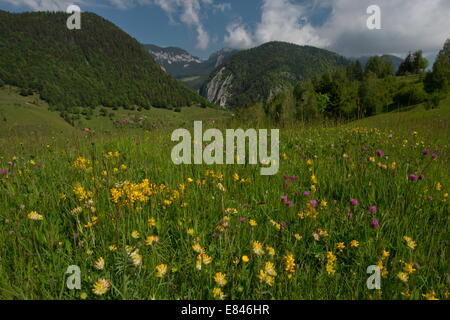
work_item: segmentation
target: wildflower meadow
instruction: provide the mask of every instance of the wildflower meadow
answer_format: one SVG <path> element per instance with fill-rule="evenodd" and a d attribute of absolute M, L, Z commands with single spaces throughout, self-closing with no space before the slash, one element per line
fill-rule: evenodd
<path fill-rule="evenodd" d="M 260 165 L 175 165 L 171 160 L 171 129 L 126 133 L 119 131 L 109 135 L 86 132 L 64 137 L 36 137 L 3 139 L 0 153 L 0 299 L 212 299 L 266 299 L 449 299 L 449 140 L 436 140 L 434 136 L 413 128 L 377 128 L 345 125 L 328 127 L 280 128 L 280 172 L 273 176 L 260 176 Z M 369 266 L 374 266 L 380 277 L 379 288 L 368 288 Z M 69 270 L 78 270 L 79 279 Z"/>

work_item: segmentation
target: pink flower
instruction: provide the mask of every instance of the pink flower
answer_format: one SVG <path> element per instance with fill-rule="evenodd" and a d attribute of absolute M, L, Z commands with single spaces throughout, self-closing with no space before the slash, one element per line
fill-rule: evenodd
<path fill-rule="evenodd" d="M 420 178 L 416 175 L 414 174 L 410 174 L 412 175 L 409 175 L 409 180 L 414 181 L 416 181 Z"/>
<path fill-rule="evenodd" d="M 438 155 L 437 154 L 433 154 L 432 157 L 432 159 L 437 159 L 438 157 Z"/>
<path fill-rule="evenodd" d="M 374 229 L 376 229 L 380 227 L 380 221 L 377 219 L 373 219 L 371 222 L 371 227 Z"/>
<path fill-rule="evenodd" d="M 382 150 L 378 150 L 377 149 L 376 154 L 380 157 L 384 156 L 384 152 Z"/>
<path fill-rule="evenodd" d="M 350 200 L 350 205 L 353 206 L 358 206 L 359 205 L 359 201 L 357 199 L 354 199 Z"/>
<path fill-rule="evenodd" d="M 377 207 L 375 206 L 371 206 L 369 209 L 370 212 L 372 213 L 376 213 L 377 211 Z"/>
<path fill-rule="evenodd" d="M 426 149 L 423 151 L 423 155 L 429 155 L 430 154 L 430 150 L 428 149 Z"/>
<path fill-rule="evenodd" d="M 308 191 L 306 191 L 303 193 L 304 197 L 309 198 L 311 195 L 312 194 Z"/>
<path fill-rule="evenodd" d="M 316 200 L 312 200 L 308 203 L 313 207 L 317 207 L 318 203 L 318 201 Z"/>

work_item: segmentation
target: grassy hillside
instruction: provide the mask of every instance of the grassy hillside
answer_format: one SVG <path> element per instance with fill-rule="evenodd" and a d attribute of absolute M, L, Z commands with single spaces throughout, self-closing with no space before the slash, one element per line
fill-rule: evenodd
<path fill-rule="evenodd" d="M 28 137 L 34 135 L 44 135 L 49 136 L 62 134 L 63 135 L 70 134 L 76 130 L 62 119 L 59 114 L 48 110 L 48 104 L 41 100 L 37 94 L 25 97 L 19 95 L 20 89 L 8 86 L 0 88 L 0 139 L 5 142 L 3 139 L 8 139 L 12 137 Z"/>
<path fill-rule="evenodd" d="M 17 139 L 22 140 L 39 136 L 55 136 L 68 137 L 87 128 L 99 134 L 105 133 L 118 134 L 118 132 L 140 132 L 147 130 L 182 127 L 187 126 L 195 120 L 202 120 L 208 122 L 231 118 L 231 113 L 226 111 L 212 108 L 203 108 L 194 106 L 180 109 L 178 113 L 172 110 L 152 108 L 148 110 L 140 109 L 129 110 L 124 108 L 110 109 L 104 114 L 104 108 L 89 108 L 91 113 L 87 115 L 79 114 L 74 114 L 77 119 L 72 126 L 61 117 L 59 111 L 50 111 L 52 108 L 36 94 L 24 97 L 20 93 L 20 89 L 16 87 L 6 86 L 0 88 L 0 140 L 5 142 L 9 139 Z"/>
<path fill-rule="evenodd" d="M 81 30 L 68 30 L 65 23 L 69 15 L 62 13 L 38 12 L 13 14 L 0 10 L 0 82 L 20 87 L 24 95 L 36 92 L 46 101 L 59 110 L 69 110 L 75 106 L 92 107 L 101 105 L 111 107 L 129 107 L 135 105 L 147 108 L 151 106 L 164 107 L 179 107 L 197 104 L 207 104 L 207 102 L 183 84 L 164 72 L 140 43 L 113 24 L 93 13 L 83 13 L 82 26 Z"/>
<path fill-rule="evenodd" d="M 418 131 L 434 141 L 437 144 L 442 144 L 450 146 L 450 96 L 442 101 L 440 109 L 426 110 L 424 104 L 420 104 L 395 111 L 367 118 L 350 123 L 348 127 L 356 127 L 361 126 L 373 128 L 379 128 L 385 130 L 391 130 L 401 134 L 411 133 L 413 131 Z"/>

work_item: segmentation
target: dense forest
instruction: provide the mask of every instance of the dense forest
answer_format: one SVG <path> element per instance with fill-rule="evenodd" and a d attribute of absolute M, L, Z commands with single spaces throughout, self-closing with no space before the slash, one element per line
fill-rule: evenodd
<path fill-rule="evenodd" d="M 410 53 L 399 67 L 395 74 L 391 58 L 375 56 L 370 58 L 364 68 L 358 60 L 345 67 L 338 67 L 333 70 L 318 74 L 310 80 L 299 82 L 293 90 L 285 90 L 280 92 L 264 105 L 265 114 L 274 120 L 293 119 L 306 121 L 318 118 L 339 118 L 350 119 L 361 118 L 410 106 L 424 103 L 426 108 L 437 108 L 450 91 L 450 40 L 448 40 L 440 52 L 431 72 L 426 72 L 428 64 L 421 51 Z"/>
<path fill-rule="evenodd" d="M 232 75 L 233 79 L 230 88 L 230 98 L 228 102 L 228 107 L 246 107 L 266 100 L 275 92 L 287 87 L 292 87 L 297 83 L 313 77 L 318 73 L 328 70 L 337 66 L 344 66 L 349 65 L 350 61 L 335 53 L 325 50 L 308 46 L 299 46 L 294 44 L 283 42 L 269 42 L 258 47 L 240 52 L 236 54 L 229 60 L 215 70 L 211 75 L 208 82 L 201 90 L 203 96 L 207 96 L 206 92 L 216 76 L 220 73 L 223 80 L 228 75 Z M 222 69 L 226 70 L 221 72 Z"/>
<path fill-rule="evenodd" d="M 165 108 L 188 106 L 195 104 L 205 106 L 208 102 L 175 79 L 162 71 L 160 66 L 156 63 L 145 48 L 134 39 L 113 24 L 93 13 L 82 13 L 82 30 L 69 30 L 66 25 L 69 14 L 44 12 L 13 14 L 0 10 L 0 85 L 7 84 L 21 88 L 21 94 L 26 95 L 36 92 L 55 109 L 69 111 L 76 106 L 89 107 L 103 106 L 132 108 L 136 106 L 144 108 L 154 107 Z"/>

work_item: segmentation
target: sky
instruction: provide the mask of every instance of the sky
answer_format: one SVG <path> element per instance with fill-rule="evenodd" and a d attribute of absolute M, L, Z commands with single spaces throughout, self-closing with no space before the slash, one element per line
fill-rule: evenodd
<path fill-rule="evenodd" d="M 302 45 L 309 45 L 331 50 L 350 57 L 366 56 L 380 54 L 393 54 L 404 57 L 409 51 L 421 49 L 426 55 L 433 55 L 442 48 L 446 39 L 450 37 L 450 0 L 81 0 L 77 1 L 63 0 L 0 0 L 0 9 L 12 12 L 33 11 L 65 11 L 70 4 L 76 4 L 84 11 L 94 12 L 111 21 L 142 43 L 163 46 L 173 46 L 180 47 L 201 58 L 206 58 L 212 53 L 224 47 L 242 49 L 254 47 L 269 41 L 284 41 Z M 366 22 L 374 13 L 367 10 L 370 5 L 377 5 L 380 9 L 381 29 L 369 29 Z"/>

